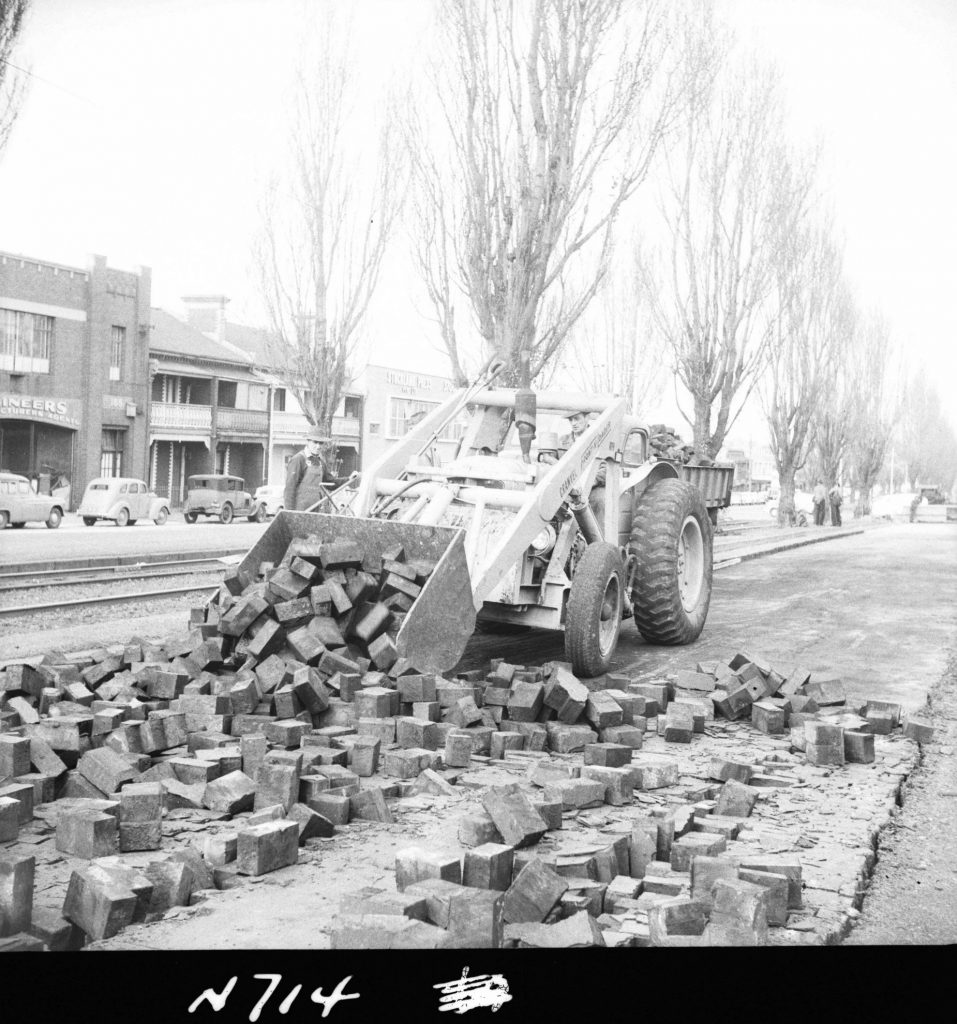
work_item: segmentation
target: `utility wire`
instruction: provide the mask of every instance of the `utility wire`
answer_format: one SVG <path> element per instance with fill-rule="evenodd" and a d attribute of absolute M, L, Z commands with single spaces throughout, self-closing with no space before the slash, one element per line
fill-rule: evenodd
<path fill-rule="evenodd" d="M 37 80 L 53 87 L 75 98 L 98 107 L 101 106 L 89 98 L 76 93 L 54 82 L 36 74 L 27 68 L 17 65 L 5 58 L 0 57 L 0 61 L 12 68 Z"/>

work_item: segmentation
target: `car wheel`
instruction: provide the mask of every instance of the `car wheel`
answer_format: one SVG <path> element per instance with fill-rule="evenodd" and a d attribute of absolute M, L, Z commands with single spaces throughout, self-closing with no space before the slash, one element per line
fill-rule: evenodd
<path fill-rule="evenodd" d="M 45 523 L 46 527 L 49 529 L 57 529 L 62 521 L 62 513 L 60 509 L 55 506 L 50 512 L 49 516 Z"/>
<path fill-rule="evenodd" d="M 198 518 L 198 514 L 194 512 L 185 512 L 184 515 L 184 519 L 187 524 L 195 524 Z"/>
<path fill-rule="evenodd" d="M 265 506 L 261 504 L 252 515 L 248 517 L 249 521 L 257 523 L 262 523 L 266 517 L 266 513 Z"/>
<path fill-rule="evenodd" d="M 90 527 L 95 526 L 97 521 L 96 517 L 83 517 L 83 522 L 85 526 Z"/>
<path fill-rule="evenodd" d="M 233 508 L 231 504 L 225 503 L 220 513 L 220 520 L 222 524 L 227 525 L 232 522 L 233 516 Z"/>
<path fill-rule="evenodd" d="M 154 520 L 156 525 L 161 526 L 165 524 L 168 518 L 168 510 L 164 507 L 159 510 L 159 511 Z"/>
<path fill-rule="evenodd" d="M 9 524 L 9 518 L 8 514 L 4 511 L 0 511 L 0 530 L 5 529 Z"/>
<path fill-rule="evenodd" d="M 130 518 L 128 509 L 122 507 L 117 514 L 115 522 L 118 527 L 125 527 L 128 523 Z"/>

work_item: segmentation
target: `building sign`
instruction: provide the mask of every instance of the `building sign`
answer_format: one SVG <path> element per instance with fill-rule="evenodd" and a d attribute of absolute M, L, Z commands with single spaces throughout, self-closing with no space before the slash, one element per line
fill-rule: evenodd
<path fill-rule="evenodd" d="M 17 419 L 41 422 L 76 430 L 80 429 L 82 417 L 82 408 L 80 400 L 70 399 L 53 399 L 36 396 L 5 393 L 0 393 L 0 419 Z"/>
<path fill-rule="evenodd" d="M 450 380 L 443 378 L 390 369 L 385 374 L 386 383 L 398 387 L 404 394 L 411 394 L 417 391 L 441 391 L 450 392 L 454 389 Z"/>

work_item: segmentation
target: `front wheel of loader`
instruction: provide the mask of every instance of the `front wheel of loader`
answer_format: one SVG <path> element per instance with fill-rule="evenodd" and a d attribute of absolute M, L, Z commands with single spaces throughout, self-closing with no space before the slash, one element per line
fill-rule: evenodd
<path fill-rule="evenodd" d="M 637 567 L 632 593 L 635 621 L 642 636 L 650 643 L 666 645 L 688 644 L 699 636 L 706 620 L 711 595 L 713 534 L 708 512 L 697 489 L 689 483 L 670 478 L 657 481 L 640 496 L 635 509 L 628 553 L 636 555 Z"/>
<path fill-rule="evenodd" d="M 615 545 L 604 542 L 597 542 L 586 547 L 577 564 L 570 591 L 566 613 L 565 634 L 565 651 L 576 675 L 587 677 L 597 676 L 607 671 L 618 640 L 622 616 L 624 576 L 621 558 Z"/>

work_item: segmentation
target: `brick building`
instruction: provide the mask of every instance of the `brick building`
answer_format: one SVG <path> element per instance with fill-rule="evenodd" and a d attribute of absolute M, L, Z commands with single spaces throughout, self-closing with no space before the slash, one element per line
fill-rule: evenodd
<path fill-rule="evenodd" d="M 92 256 L 86 270 L 0 252 L 0 468 L 34 478 L 41 490 L 70 483 L 69 507 L 75 508 L 89 479 L 102 475 L 145 476 L 147 471 L 148 347 L 151 276 L 148 267 L 129 272 L 108 267 L 104 256 Z"/>

